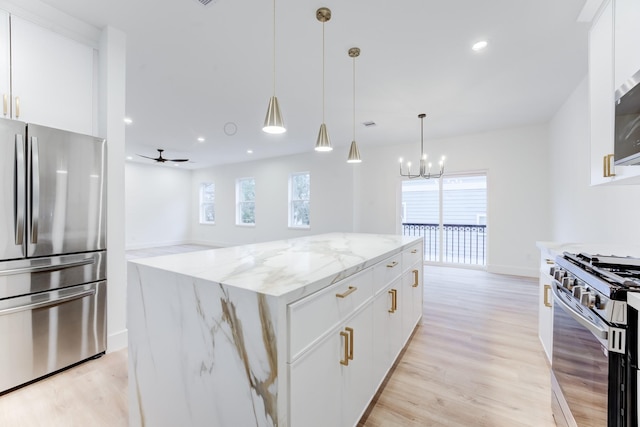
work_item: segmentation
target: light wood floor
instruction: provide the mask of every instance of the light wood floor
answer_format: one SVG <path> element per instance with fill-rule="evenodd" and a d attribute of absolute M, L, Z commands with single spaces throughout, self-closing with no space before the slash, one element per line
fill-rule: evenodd
<path fill-rule="evenodd" d="M 490 274 L 480 271 L 427 266 L 425 270 L 425 299 L 423 320 L 391 375 L 360 423 L 360 427 L 428 426 L 467 427 L 471 426 L 512 427 L 522 426 L 541 427 L 554 426 L 550 408 L 549 369 L 537 336 L 537 284 L 534 280 Z M 127 425 L 127 352 L 123 349 L 0 397 L 0 426 L 37 427 L 115 427 Z"/>

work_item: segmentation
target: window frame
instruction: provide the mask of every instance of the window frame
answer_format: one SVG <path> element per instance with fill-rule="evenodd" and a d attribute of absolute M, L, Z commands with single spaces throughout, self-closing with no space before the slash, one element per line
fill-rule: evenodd
<path fill-rule="evenodd" d="M 289 174 L 288 185 L 288 227 L 291 229 L 310 229 L 310 204 L 311 182 L 310 171 L 305 171 L 303 172 L 294 172 Z M 307 176 L 309 184 L 308 195 L 307 199 L 294 199 L 294 191 L 293 184 L 296 177 L 300 176 Z M 299 225 L 294 223 L 294 203 L 299 203 L 302 202 L 306 202 L 308 205 L 308 209 L 309 213 L 308 218 L 308 223 Z"/>
<path fill-rule="evenodd" d="M 256 185 L 254 177 L 246 177 L 242 178 L 236 178 L 236 219 L 235 224 L 236 226 L 251 227 L 255 227 L 256 223 L 256 219 L 255 210 L 256 206 L 255 187 Z M 254 195 L 253 200 L 248 201 L 246 200 L 241 200 L 242 186 L 242 182 L 246 181 L 253 181 L 253 185 Z M 242 219 L 242 205 L 249 205 L 253 205 L 253 223 L 243 222 Z"/>
<path fill-rule="evenodd" d="M 211 181 L 212 182 L 201 182 L 199 188 L 199 224 L 204 225 L 215 225 L 215 183 Z M 204 200 L 205 187 L 212 186 L 213 190 L 212 195 L 213 193 L 212 201 L 209 202 Z M 206 220 L 205 207 L 211 205 L 213 212 L 213 221 Z"/>

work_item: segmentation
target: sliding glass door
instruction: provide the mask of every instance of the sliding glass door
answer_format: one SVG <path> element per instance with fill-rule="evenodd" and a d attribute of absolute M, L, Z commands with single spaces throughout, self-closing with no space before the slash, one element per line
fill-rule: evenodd
<path fill-rule="evenodd" d="M 450 175 L 439 179 L 402 181 L 402 224 L 403 234 L 425 236 L 425 261 L 486 266 L 487 218 L 487 189 L 486 174 Z"/>

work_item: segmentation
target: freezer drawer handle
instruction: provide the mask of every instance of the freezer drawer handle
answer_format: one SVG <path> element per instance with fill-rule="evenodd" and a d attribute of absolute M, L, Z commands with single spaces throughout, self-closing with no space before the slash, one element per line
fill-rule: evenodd
<path fill-rule="evenodd" d="M 3 276 L 16 274 L 37 272 L 50 271 L 79 266 L 91 264 L 95 263 L 95 258 L 88 258 L 80 261 L 40 266 L 25 267 L 21 268 L 9 269 L 0 271 L 0 276 Z"/>
<path fill-rule="evenodd" d="M 26 176 L 25 171 L 24 139 L 23 135 L 17 134 L 15 136 L 15 155 L 16 167 L 15 171 L 16 175 L 15 184 L 16 185 L 15 194 L 15 244 L 20 246 L 23 245 L 26 200 L 24 180 Z"/>
<path fill-rule="evenodd" d="M 0 316 L 5 315 L 11 314 L 23 311 L 32 310 L 58 305 L 75 300 L 83 298 L 87 296 L 91 296 L 95 295 L 96 291 L 95 289 L 92 289 L 74 294 L 53 300 L 46 301 L 35 303 L 14 307 L 8 308 L 9 309 L 0 310 Z"/>

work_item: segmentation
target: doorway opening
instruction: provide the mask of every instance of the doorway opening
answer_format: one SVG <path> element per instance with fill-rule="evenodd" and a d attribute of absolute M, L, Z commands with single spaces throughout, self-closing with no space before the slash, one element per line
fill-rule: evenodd
<path fill-rule="evenodd" d="M 437 179 L 402 181 L 402 229 L 404 235 L 423 236 L 425 261 L 431 262 L 482 266 L 486 266 L 487 230 L 487 184 L 486 173 L 451 175 Z"/>

